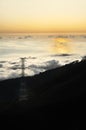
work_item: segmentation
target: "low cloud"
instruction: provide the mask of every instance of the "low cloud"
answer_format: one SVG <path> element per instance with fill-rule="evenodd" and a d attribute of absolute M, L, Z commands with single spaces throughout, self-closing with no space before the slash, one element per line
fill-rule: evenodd
<path fill-rule="evenodd" d="M 53 60 L 45 62 L 45 64 L 44 68 L 47 70 L 55 68 L 60 66 L 59 62 L 55 60 Z"/>
<path fill-rule="evenodd" d="M 15 72 L 12 72 L 11 75 L 10 73 L 8 77 L 11 78 L 19 77 L 20 75 Z"/>
<path fill-rule="evenodd" d="M 60 65 L 58 61 L 56 60 L 48 60 L 50 61 L 43 62 L 43 63 L 38 65 L 36 64 L 32 64 L 28 66 L 25 67 L 25 75 L 27 72 L 27 75 L 30 75 L 30 70 L 32 74 L 32 75 L 37 74 L 41 73 L 39 72 L 44 72 L 44 71 L 59 67 Z M 16 62 L 11 62 L 10 65 L 10 67 L 8 63 L 6 64 L 6 68 L 3 69 L 3 64 L 0 64 L 0 69 L 1 67 L 0 71 L 1 75 L 0 76 L 0 80 L 5 79 L 13 78 L 18 77 L 21 75 L 21 70 L 20 72 L 21 66 L 20 64 L 16 64 Z M 3 71 L 5 72 L 2 72 Z"/>
<path fill-rule="evenodd" d="M 4 65 L 0 64 L 0 68 L 3 68 L 3 66 Z"/>
<path fill-rule="evenodd" d="M 29 56 L 28 59 L 36 59 L 36 57 Z"/>
<path fill-rule="evenodd" d="M 8 62 L 13 65 L 13 64 L 17 64 L 17 62 Z"/>
<path fill-rule="evenodd" d="M 33 64 L 28 67 L 30 69 L 33 71 L 34 71 L 34 73 L 42 72 L 48 70 L 59 67 L 60 66 L 59 62 L 55 60 L 53 60 L 45 62 L 41 65 L 35 65 Z"/>
<path fill-rule="evenodd" d="M 84 56 L 83 55 L 82 60 L 86 60 L 86 56 Z"/>
<path fill-rule="evenodd" d="M 31 37 L 33 36 L 29 35 L 24 37 L 25 39 L 29 38 L 33 38 Z"/>
<path fill-rule="evenodd" d="M 0 61 L 0 63 L 6 63 L 6 61 Z"/>
<path fill-rule="evenodd" d="M 64 56 L 64 57 L 73 55 L 71 54 L 61 54 L 58 56 Z"/>
<path fill-rule="evenodd" d="M 59 54 L 51 55 L 51 57 L 56 57 L 60 56 L 63 57 L 72 56 L 72 54 L 68 54 L 64 53 L 63 54 Z"/>
<path fill-rule="evenodd" d="M 9 69 L 14 70 L 21 69 L 20 65 L 15 65 L 11 67 L 9 67 Z"/>

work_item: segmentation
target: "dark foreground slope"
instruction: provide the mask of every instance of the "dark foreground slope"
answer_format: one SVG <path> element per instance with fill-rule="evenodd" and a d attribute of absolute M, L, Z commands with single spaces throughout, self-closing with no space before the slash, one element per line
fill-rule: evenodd
<path fill-rule="evenodd" d="M 62 119 L 60 120 L 64 119 L 64 121 L 66 116 L 69 119 L 73 119 L 71 118 L 78 119 L 82 119 L 83 116 L 85 116 L 86 106 L 85 108 L 86 100 L 86 60 L 82 60 L 81 62 L 74 62 L 70 64 L 66 65 L 62 67 L 47 71 L 38 75 L 31 77 L 25 77 L 24 80 L 26 84 L 27 89 L 28 97 L 26 101 L 20 101 L 19 96 L 19 91 L 21 87 L 20 85 L 21 79 L 22 78 L 12 79 L 0 82 L 0 116 L 3 117 L 5 116 L 5 119 L 13 119 L 17 120 L 19 117 L 21 120 L 28 119 Z"/>

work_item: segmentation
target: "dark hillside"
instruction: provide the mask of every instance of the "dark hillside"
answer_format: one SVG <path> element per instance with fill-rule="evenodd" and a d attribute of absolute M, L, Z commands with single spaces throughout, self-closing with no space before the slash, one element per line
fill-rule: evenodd
<path fill-rule="evenodd" d="M 0 108 L 1 116 L 6 115 L 4 116 L 8 115 L 7 117 L 16 119 L 21 116 L 20 115 L 24 117 L 28 117 L 30 119 L 58 119 L 68 117 L 70 120 L 73 117 L 77 119 L 79 118 L 80 120 L 83 115 L 85 116 L 86 106 L 85 108 L 86 98 L 86 60 L 83 60 L 80 62 L 77 61 L 66 65 L 55 69 L 49 70 L 43 73 L 41 73 L 32 77 L 26 77 L 23 79 L 26 84 L 27 91 L 28 95 L 28 97 L 26 101 L 19 101 L 19 89 L 21 88 L 20 84 L 21 80 L 21 78 L 12 79 L 3 81 L 0 82 Z"/>

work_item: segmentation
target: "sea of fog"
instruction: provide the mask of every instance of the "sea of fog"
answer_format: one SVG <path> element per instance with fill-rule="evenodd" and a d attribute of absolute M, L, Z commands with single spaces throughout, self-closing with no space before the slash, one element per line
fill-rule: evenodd
<path fill-rule="evenodd" d="M 0 80 L 8 79 L 11 78 L 20 77 L 21 75 L 21 58 L 25 57 L 25 76 L 31 76 L 47 70 L 61 66 L 67 64 L 76 60 L 81 60 L 86 54 L 86 35 L 84 34 L 0 34 Z"/>

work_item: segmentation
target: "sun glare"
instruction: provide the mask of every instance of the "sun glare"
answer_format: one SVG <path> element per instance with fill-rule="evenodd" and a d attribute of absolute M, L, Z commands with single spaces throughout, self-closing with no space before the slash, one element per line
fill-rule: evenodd
<path fill-rule="evenodd" d="M 52 45 L 50 49 L 53 53 L 57 53 L 62 54 L 70 53 L 71 52 L 71 48 L 70 44 L 67 43 L 71 41 L 70 40 L 66 38 L 55 38 L 53 41 Z"/>
<path fill-rule="evenodd" d="M 67 43 L 69 40 L 70 39 L 64 38 L 56 38 L 54 39 L 55 43 Z"/>

